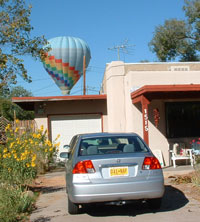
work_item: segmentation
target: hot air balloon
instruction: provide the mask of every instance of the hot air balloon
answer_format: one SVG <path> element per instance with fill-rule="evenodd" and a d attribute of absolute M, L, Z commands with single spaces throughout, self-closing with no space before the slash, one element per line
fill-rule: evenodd
<path fill-rule="evenodd" d="M 90 50 L 86 42 L 79 38 L 71 37 L 63 36 L 65 37 L 58 37 L 48 40 L 48 45 L 46 46 L 51 48 L 50 49 L 45 57 L 43 61 L 44 67 L 48 73 L 52 78 L 61 90 L 63 95 L 69 94 L 72 88 L 80 78 L 83 74 L 83 59 L 85 55 L 85 69 L 88 65 L 91 57 Z"/>

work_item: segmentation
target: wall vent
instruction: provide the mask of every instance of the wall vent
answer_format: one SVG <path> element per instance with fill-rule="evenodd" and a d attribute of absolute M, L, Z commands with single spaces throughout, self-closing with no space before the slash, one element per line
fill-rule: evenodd
<path fill-rule="evenodd" d="M 190 71 L 190 67 L 188 66 L 171 66 L 169 69 L 169 71 Z"/>

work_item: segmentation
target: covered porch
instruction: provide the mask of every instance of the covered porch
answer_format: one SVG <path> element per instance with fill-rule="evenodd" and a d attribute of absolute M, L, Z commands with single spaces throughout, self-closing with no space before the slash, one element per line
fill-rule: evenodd
<path fill-rule="evenodd" d="M 151 119 L 155 127 L 159 131 L 161 131 L 159 124 L 161 118 L 164 124 L 162 132 L 168 143 L 168 151 L 173 150 L 174 144 L 178 143 L 180 148 L 188 149 L 192 148 L 191 141 L 196 140 L 200 135 L 200 84 L 188 84 L 180 85 L 176 85 L 146 85 L 138 89 L 131 93 L 132 104 L 136 105 L 140 104 L 141 108 L 143 123 L 143 137 L 146 143 L 149 145 L 149 133 L 151 133 L 149 130 L 149 121 Z M 152 105 L 155 100 L 163 104 L 163 109 L 162 113 L 155 105 Z M 169 165 L 171 165 L 171 153 L 167 152 L 169 156 Z M 149 120 L 149 112 L 151 115 Z"/>

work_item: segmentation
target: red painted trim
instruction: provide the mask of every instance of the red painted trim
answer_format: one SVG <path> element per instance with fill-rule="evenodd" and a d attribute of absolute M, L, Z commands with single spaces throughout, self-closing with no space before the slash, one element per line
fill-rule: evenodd
<path fill-rule="evenodd" d="M 150 102 L 145 96 L 141 95 L 140 96 L 133 99 L 132 100 L 133 105 L 134 104 L 139 102 L 143 103 L 142 102 L 148 103 L 146 104 L 150 104 Z M 144 102 L 144 100 L 145 100 L 145 101 Z"/>
<path fill-rule="evenodd" d="M 148 115 L 148 105 L 150 102 L 143 96 L 141 96 L 142 109 L 143 121 L 143 138 L 147 145 L 149 145 L 149 133 L 148 118 L 149 120 Z"/>
<path fill-rule="evenodd" d="M 147 94 L 151 92 L 161 92 L 159 93 L 166 92 L 191 92 L 200 91 L 200 84 L 192 84 L 188 85 L 184 84 L 186 85 L 146 85 L 142 87 L 131 93 L 131 95 L 132 103 L 134 104 L 138 102 L 141 102 L 141 96 L 145 94 Z"/>
<path fill-rule="evenodd" d="M 57 114 L 47 114 L 47 117 L 52 116 L 69 116 L 84 115 L 103 115 L 103 113 L 101 112 L 92 112 L 90 113 L 67 113 L 59 114 L 61 113 Z"/>
<path fill-rule="evenodd" d="M 143 96 L 139 96 L 135 98 L 132 98 L 132 103 L 135 104 L 141 102 L 142 98 L 141 97 Z"/>
<path fill-rule="evenodd" d="M 146 105 L 150 104 L 150 101 L 143 95 L 142 94 L 141 99 L 142 104 Z"/>
<path fill-rule="evenodd" d="M 148 92 L 168 92 L 185 91 L 200 91 L 200 84 L 192 84 L 190 85 L 146 85 L 142 87 L 131 93 L 131 97 L 135 97 Z"/>
<path fill-rule="evenodd" d="M 57 96 L 41 97 L 13 97 L 12 100 L 14 102 L 29 102 L 52 101 L 57 101 L 74 100 L 94 100 L 107 99 L 107 95 L 103 94 L 104 95 L 84 95 L 68 96 Z"/>

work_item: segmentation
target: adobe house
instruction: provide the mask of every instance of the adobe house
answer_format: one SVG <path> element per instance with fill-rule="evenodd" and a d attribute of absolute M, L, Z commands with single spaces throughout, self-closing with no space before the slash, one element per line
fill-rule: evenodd
<path fill-rule="evenodd" d="M 67 144 L 73 135 L 77 133 L 106 131 L 111 132 L 136 132 L 143 138 L 153 151 L 160 150 L 163 158 L 163 166 L 167 166 L 171 164 L 169 151 L 175 142 L 182 143 L 189 148 L 191 139 L 200 136 L 200 62 L 174 63 L 135 63 L 129 64 L 119 61 L 115 61 L 106 65 L 101 91 L 99 95 L 68 96 L 52 97 L 45 97 L 13 98 L 13 101 L 25 109 L 31 109 L 35 111 L 37 126 L 43 125 L 48 129 L 50 137 L 53 141 L 57 134 L 61 134 L 61 145 Z"/>

